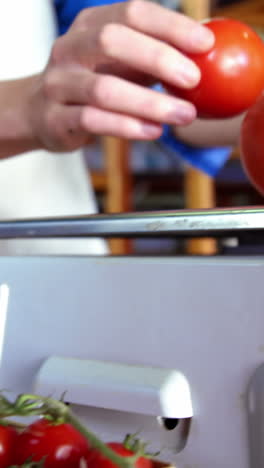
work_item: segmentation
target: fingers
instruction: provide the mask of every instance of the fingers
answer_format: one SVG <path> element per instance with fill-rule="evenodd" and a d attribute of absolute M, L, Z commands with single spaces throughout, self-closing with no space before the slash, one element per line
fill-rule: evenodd
<path fill-rule="evenodd" d="M 71 151 L 77 148 L 83 147 L 87 142 L 91 134 L 106 135 L 119 137 L 128 139 L 145 140 L 150 140 L 158 138 L 162 132 L 162 127 L 157 123 L 127 115 L 97 108 L 92 106 L 57 105 L 50 108 L 45 117 L 43 128 L 47 129 L 46 134 L 42 129 L 41 137 L 45 147 L 55 151 Z"/>
<path fill-rule="evenodd" d="M 189 88 L 197 85 L 200 79 L 200 70 L 192 61 L 183 55 L 177 50 L 170 46 L 158 40 L 149 37 L 124 26 L 116 25 L 111 24 L 106 28 L 103 36 L 101 42 L 103 49 L 106 53 L 108 58 L 118 61 L 155 77 L 159 79 L 184 88 Z"/>
<path fill-rule="evenodd" d="M 200 69 L 183 53 L 188 52 L 194 53 L 208 51 L 213 44 L 214 38 L 209 29 L 182 15 L 145 0 L 131 0 L 122 3 L 84 10 L 74 23 L 70 31 L 55 42 L 47 69 L 44 85 L 44 98 L 48 108 L 52 108 L 47 126 L 54 138 L 54 147 L 59 148 L 65 146 L 70 150 L 84 145 L 89 133 L 112 135 L 130 139 L 157 139 L 162 131 L 161 124 L 184 125 L 191 123 L 196 118 L 196 110 L 192 104 L 168 95 L 159 93 L 145 87 L 157 80 L 177 88 L 194 88 L 200 81 Z"/>
<path fill-rule="evenodd" d="M 41 132 L 41 138 L 45 147 L 53 151 L 70 151 L 84 146 L 89 138 L 89 134 L 86 128 L 83 128 L 81 124 L 81 117 L 83 109 L 81 106 L 68 106 L 57 104 L 58 105 L 53 105 L 45 112 Z"/>
<path fill-rule="evenodd" d="M 186 52 L 194 53 L 207 51 L 214 44 L 214 36 L 210 30 L 198 22 L 182 14 L 172 11 L 161 6 L 156 3 L 143 0 L 132 0 L 109 6 L 87 9 L 82 12 L 77 19 L 76 25 L 84 29 L 94 24 L 101 27 L 108 22 L 122 24 L 150 36 L 168 43 Z"/>
<path fill-rule="evenodd" d="M 91 41 L 91 31 L 81 31 L 65 39 L 64 45 L 64 49 L 67 50 L 68 59 L 66 63 L 76 62 L 84 65 L 91 70 L 96 70 L 96 66 L 104 61 L 110 63 L 114 63 L 121 64 L 153 77 L 179 87 L 186 88 L 190 88 L 195 86 L 199 83 L 200 77 L 200 70 L 193 62 L 174 48 L 160 41 L 124 26 L 116 24 L 108 24 L 100 33 L 97 41 Z M 60 51 L 60 56 L 64 53 Z"/>
<path fill-rule="evenodd" d="M 115 74 L 115 63 L 118 71 L 120 65 L 174 85 L 184 88 L 196 87 L 200 79 L 200 69 L 181 52 L 199 52 L 207 50 L 213 45 L 214 39 L 212 32 L 204 26 L 185 16 L 162 7 L 152 2 L 141 0 L 132 0 L 127 2 L 84 10 L 70 33 L 63 36 L 57 41 L 53 50 L 52 58 L 55 63 L 69 63 L 74 62 L 93 70 L 111 63 L 113 72 Z"/>
<path fill-rule="evenodd" d="M 53 98 L 62 103 L 84 105 L 91 105 L 106 110 L 127 115 L 157 122 L 175 125 L 182 125 L 190 123 L 196 118 L 196 111 L 193 105 L 184 101 L 129 82 L 117 77 L 105 75 L 97 75 L 83 69 L 76 69 L 71 69 L 63 74 L 62 79 L 62 72 L 52 73 L 53 78 L 49 80 L 49 97 Z"/>
<path fill-rule="evenodd" d="M 209 29 L 190 18 L 177 12 L 174 12 L 155 3 L 142 0 L 132 0 L 122 5 L 120 16 L 124 23 L 131 28 L 134 28 L 143 33 L 165 41 L 184 51 L 193 53 L 206 51 L 213 46 L 214 41 L 214 37 L 212 33 Z"/>
<path fill-rule="evenodd" d="M 94 134 L 99 134 L 111 136 L 117 136 L 123 138 L 137 140 L 148 140 L 157 139 L 162 133 L 162 127 L 155 123 L 120 114 L 90 106 L 86 106 L 83 110 L 81 117 L 81 126 Z"/>

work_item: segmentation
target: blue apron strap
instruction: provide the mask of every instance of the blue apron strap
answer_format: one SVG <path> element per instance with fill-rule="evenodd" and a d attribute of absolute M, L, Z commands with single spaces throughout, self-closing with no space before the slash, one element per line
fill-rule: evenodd
<path fill-rule="evenodd" d="M 178 140 L 172 132 L 172 128 L 166 125 L 163 128 L 163 133 L 159 140 L 161 144 L 167 147 L 175 153 L 175 156 L 182 159 L 194 167 L 204 172 L 211 177 L 215 177 L 220 170 L 222 169 L 229 157 L 233 149 L 229 147 L 211 147 L 203 148 L 193 147 Z"/>

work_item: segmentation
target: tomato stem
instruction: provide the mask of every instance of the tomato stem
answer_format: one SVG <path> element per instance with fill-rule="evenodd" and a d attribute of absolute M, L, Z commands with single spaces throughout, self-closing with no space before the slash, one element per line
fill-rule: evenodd
<path fill-rule="evenodd" d="M 21 465 L 12 465 L 8 468 L 44 468 L 44 459 L 41 460 L 37 462 L 35 461 L 28 460 L 24 463 Z"/>
<path fill-rule="evenodd" d="M 93 448 L 97 449 L 107 458 L 115 464 L 122 468 L 129 468 L 133 467 L 138 458 L 143 455 L 143 454 L 140 448 L 134 455 L 125 457 L 121 456 L 116 453 L 109 447 L 105 444 L 92 432 L 82 425 L 78 419 L 73 415 L 73 413 L 69 410 L 66 421 L 76 428 L 80 432 L 87 438 Z"/>
<path fill-rule="evenodd" d="M 117 466 L 121 468 L 133 468 L 139 457 L 144 456 L 145 444 L 136 444 L 136 449 L 134 454 L 130 456 L 123 456 L 119 455 L 115 452 L 107 445 L 96 436 L 93 432 L 83 425 L 64 402 L 56 400 L 50 397 L 42 397 L 37 395 L 27 394 L 19 395 L 13 403 L 9 402 L 4 396 L 0 394 L 0 418 L 5 418 L 9 416 L 38 416 L 47 417 L 54 421 L 62 421 L 70 424 L 86 438 L 92 447 L 96 449 Z"/>
<path fill-rule="evenodd" d="M 13 420 L 2 418 L 0 420 L 0 425 L 5 426 L 12 427 L 19 430 L 25 429 L 28 426 L 24 424 Z"/>

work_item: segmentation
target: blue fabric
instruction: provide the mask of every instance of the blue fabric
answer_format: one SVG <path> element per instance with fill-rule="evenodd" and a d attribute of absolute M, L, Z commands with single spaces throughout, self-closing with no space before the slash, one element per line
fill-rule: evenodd
<path fill-rule="evenodd" d="M 55 7 L 58 21 L 59 34 L 64 34 L 70 26 L 73 21 L 78 14 L 82 9 L 97 6 L 99 6 L 116 3 L 117 3 L 123 0 L 54 0 Z"/>
<path fill-rule="evenodd" d="M 169 126 L 164 126 L 164 130 L 163 134 L 159 140 L 161 144 L 166 146 L 175 152 L 175 156 L 181 158 L 196 168 L 213 177 L 215 177 L 225 164 L 231 153 L 231 148 L 227 147 L 199 148 L 189 146 L 176 139 Z M 54 0 L 55 7 L 58 21 L 59 34 L 64 34 L 68 29 L 75 18 L 82 9 L 90 7 L 106 5 L 120 2 L 120 0 Z M 162 89 L 160 85 L 153 87 L 162 93 Z"/>
<path fill-rule="evenodd" d="M 194 147 L 187 145 L 175 138 L 169 126 L 164 125 L 163 129 L 163 133 L 159 140 L 162 144 L 174 151 L 175 155 L 180 157 L 194 167 L 204 172 L 211 177 L 215 177 L 225 164 L 231 153 L 232 149 L 228 147 L 220 147 L 200 148 Z"/>

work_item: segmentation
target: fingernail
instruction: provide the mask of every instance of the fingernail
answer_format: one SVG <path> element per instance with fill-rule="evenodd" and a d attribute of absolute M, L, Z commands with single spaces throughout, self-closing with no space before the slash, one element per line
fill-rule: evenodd
<path fill-rule="evenodd" d="M 175 111 L 170 113 L 169 118 L 169 123 L 172 123 L 180 125 L 181 124 L 186 124 L 190 123 L 195 119 L 196 115 L 196 110 L 194 106 L 190 105 L 180 105 L 178 104 L 175 109 Z"/>
<path fill-rule="evenodd" d="M 198 67 L 194 65 L 191 63 L 185 63 L 187 64 L 182 64 L 181 68 L 179 69 L 177 74 L 175 77 L 175 82 L 176 80 L 178 85 L 179 84 L 187 88 L 193 87 L 198 85 L 199 82 L 201 77 L 201 73 Z"/>
<path fill-rule="evenodd" d="M 143 136 L 151 138 L 154 137 L 156 137 L 160 134 L 160 130 L 159 126 L 146 123 L 143 123 L 141 127 L 141 132 L 143 135 Z"/>
<path fill-rule="evenodd" d="M 198 26 L 196 29 L 191 32 L 191 40 L 194 46 L 198 49 L 202 51 L 206 51 L 210 49 L 214 45 L 215 37 L 213 33 L 210 29 L 205 26 Z"/>

